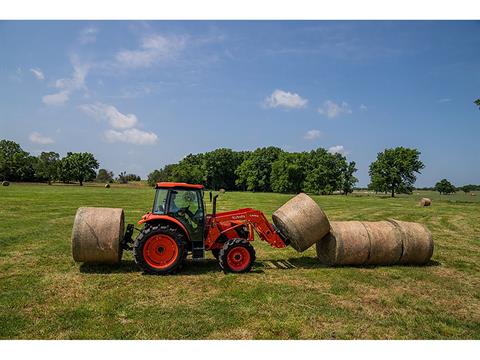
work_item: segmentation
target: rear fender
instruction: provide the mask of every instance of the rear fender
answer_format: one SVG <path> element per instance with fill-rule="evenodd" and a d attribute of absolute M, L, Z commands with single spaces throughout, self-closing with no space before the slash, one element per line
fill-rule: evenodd
<path fill-rule="evenodd" d="M 185 226 L 178 220 L 170 216 L 166 215 L 156 215 L 151 213 L 147 213 L 147 214 L 143 216 L 141 220 L 137 222 L 140 225 L 146 223 L 150 224 L 160 222 L 165 223 L 169 223 L 180 228 L 183 232 L 189 241 L 190 241 L 190 235 Z"/>

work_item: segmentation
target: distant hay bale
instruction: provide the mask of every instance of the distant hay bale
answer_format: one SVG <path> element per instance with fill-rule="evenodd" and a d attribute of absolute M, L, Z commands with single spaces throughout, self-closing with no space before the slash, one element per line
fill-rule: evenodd
<path fill-rule="evenodd" d="M 8 186 L 11 184 L 7 181 L 3 181 L 2 184 L 2 186 Z"/>
<path fill-rule="evenodd" d="M 106 183 L 108 184 L 105 184 L 105 188 L 110 188 L 110 184 Z"/>
<path fill-rule="evenodd" d="M 422 198 L 420 201 L 420 206 L 424 207 L 432 205 L 431 204 L 431 199 L 427 198 Z"/>
<path fill-rule="evenodd" d="M 124 235 L 124 213 L 122 208 L 104 208 L 82 207 L 77 210 L 74 222 L 71 239 L 72 245 L 72 253 L 73 257 L 76 262 L 91 263 L 118 263 L 121 259 L 122 253 L 122 249 L 120 244 Z"/>
<path fill-rule="evenodd" d="M 272 218 L 275 225 L 290 241 L 290 245 L 296 250 L 300 252 L 304 251 L 324 237 L 330 231 L 330 225 L 327 217 L 315 201 L 305 194 L 301 193 L 290 200 L 272 214 Z"/>
<path fill-rule="evenodd" d="M 476 193 L 472 192 L 469 194 L 472 196 L 476 196 Z"/>

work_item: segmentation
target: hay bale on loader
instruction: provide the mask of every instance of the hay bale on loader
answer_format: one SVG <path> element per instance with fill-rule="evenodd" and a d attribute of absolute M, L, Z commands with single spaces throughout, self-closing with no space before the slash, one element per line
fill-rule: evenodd
<path fill-rule="evenodd" d="M 124 234 L 124 213 L 123 209 L 117 208 L 104 208 L 82 207 L 77 210 L 74 222 L 71 239 L 72 245 L 72 253 L 73 257 L 76 262 L 92 263 L 116 263 L 120 262 L 122 255 L 122 249 L 121 244 Z"/>
<path fill-rule="evenodd" d="M 300 194 L 291 199 L 281 207 L 273 213 L 272 218 L 275 225 L 290 241 L 290 245 L 297 251 L 302 252 L 323 238 L 330 231 L 330 224 L 326 215 L 313 199 L 301 192 Z"/>
<path fill-rule="evenodd" d="M 331 222 L 331 232 L 316 244 L 317 256 L 321 263 L 328 265 L 381 265 L 404 264 L 424 264 L 429 261 L 433 253 L 433 242 L 431 234 L 425 226 L 417 223 L 389 220 L 390 221 L 368 222 L 351 221 Z"/>
<path fill-rule="evenodd" d="M 427 198 L 422 198 L 420 201 L 419 205 L 423 207 L 430 206 L 431 204 L 431 199 Z"/>

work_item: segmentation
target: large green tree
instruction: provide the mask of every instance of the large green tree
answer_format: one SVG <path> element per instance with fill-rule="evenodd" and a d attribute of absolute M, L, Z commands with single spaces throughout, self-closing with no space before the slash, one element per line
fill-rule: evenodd
<path fill-rule="evenodd" d="M 58 169 L 60 158 L 59 154 L 55 152 L 42 152 L 37 158 L 35 169 L 36 177 L 42 180 L 46 180 L 49 184 L 58 178 Z"/>
<path fill-rule="evenodd" d="M 76 181 L 82 186 L 85 181 L 89 181 L 95 179 L 96 175 L 96 170 L 99 166 L 98 162 L 92 154 L 87 152 L 80 153 L 76 153 L 68 152 L 66 156 L 61 160 L 59 168 L 60 179 L 65 182 Z"/>
<path fill-rule="evenodd" d="M 34 170 L 36 159 L 27 152 L 22 149 L 19 144 L 9 140 L 0 140 L 0 180 L 17 181 L 33 181 L 34 179 L 35 170 Z"/>
<path fill-rule="evenodd" d="M 342 175 L 341 188 L 344 194 L 347 195 L 353 192 L 355 184 L 359 181 L 358 180 L 353 174 L 357 171 L 356 167 L 356 163 L 353 161 L 347 164 L 346 161 L 342 169 Z"/>
<path fill-rule="evenodd" d="M 230 149 L 221 148 L 210 152 L 205 153 L 204 159 L 204 175 L 207 188 L 215 190 L 222 188 L 229 190 L 233 190 L 237 187 L 235 183 L 236 179 L 235 171 L 243 160 L 243 156 L 241 154 Z"/>
<path fill-rule="evenodd" d="M 376 191 L 389 191 L 393 198 L 396 193 L 403 192 L 408 193 L 412 191 L 416 178 L 416 173 L 420 173 L 420 170 L 424 168 L 424 164 L 419 159 L 420 154 L 419 150 L 401 147 L 397 147 L 390 149 L 386 149 L 382 152 L 378 153 L 376 161 L 371 163 L 369 169 L 369 173 L 371 180 L 369 187 Z"/>
<path fill-rule="evenodd" d="M 279 158 L 272 164 L 271 179 L 271 185 L 272 191 L 280 193 L 299 193 L 303 188 L 303 184 L 305 177 L 305 166 L 308 155 L 307 153 L 285 153 L 280 154 Z"/>
<path fill-rule="evenodd" d="M 305 168 L 306 174 L 304 184 L 304 191 L 320 194 L 330 194 L 342 188 L 342 171 L 346 165 L 346 158 L 342 155 L 338 153 L 332 154 L 322 147 L 309 152 Z"/>
<path fill-rule="evenodd" d="M 283 151 L 279 148 L 275 147 L 268 147 L 264 148 L 259 148 L 247 155 L 245 159 L 238 167 L 234 173 L 237 177 L 236 184 L 241 190 L 271 192 L 272 190 L 270 180 L 271 177 L 272 165 L 279 157 Z"/>
<path fill-rule="evenodd" d="M 448 194 L 455 193 L 456 189 L 454 185 L 449 181 L 447 179 L 443 179 L 438 182 L 435 185 L 434 189 L 440 193 L 441 194 Z"/>
<path fill-rule="evenodd" d="M 167 164 L 169 165 L 165 165 L 163 168 L 156 170 L 147 175 L 147 183 L 151 186 L 155 186 L 156 183 L 161 182 L 166 182 L 176 180 L 173 178 L 173 174 L 174 168 L 178 165 L 174 164 Z"/>
<path fill-rule="evenodd" d="M 185 157 L 177 164 L 171 169 L 172 174 L 171 181 L 183 182 L 195 184 L 204 184 L 206 179 L 205 178 L 205 167 L 204 154 L 190 154 Z"/>

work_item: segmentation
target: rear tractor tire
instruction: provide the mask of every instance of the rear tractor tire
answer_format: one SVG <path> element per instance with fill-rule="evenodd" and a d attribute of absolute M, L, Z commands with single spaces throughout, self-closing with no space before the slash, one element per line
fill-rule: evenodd
<path fill-rule="evenodd" d="M 248 240 L 237 238 L 226 241 L 219 254 L 219 262 L 220 266 L 225 273 L 243 273 L 250 272 L 256 258 L 255 250 Z"/>
<path fill-rule="evenodd" d="M 133 249 L 135 261 L 138 266 L 147 274 L 165 275 L 174 273 L 181 269 L 185 260 L 187 253 L 185 237 L 181 230 L 173 226 L 166 224 L 160 224 L 162 225 L 145 226 L 135 241 Z"/>

